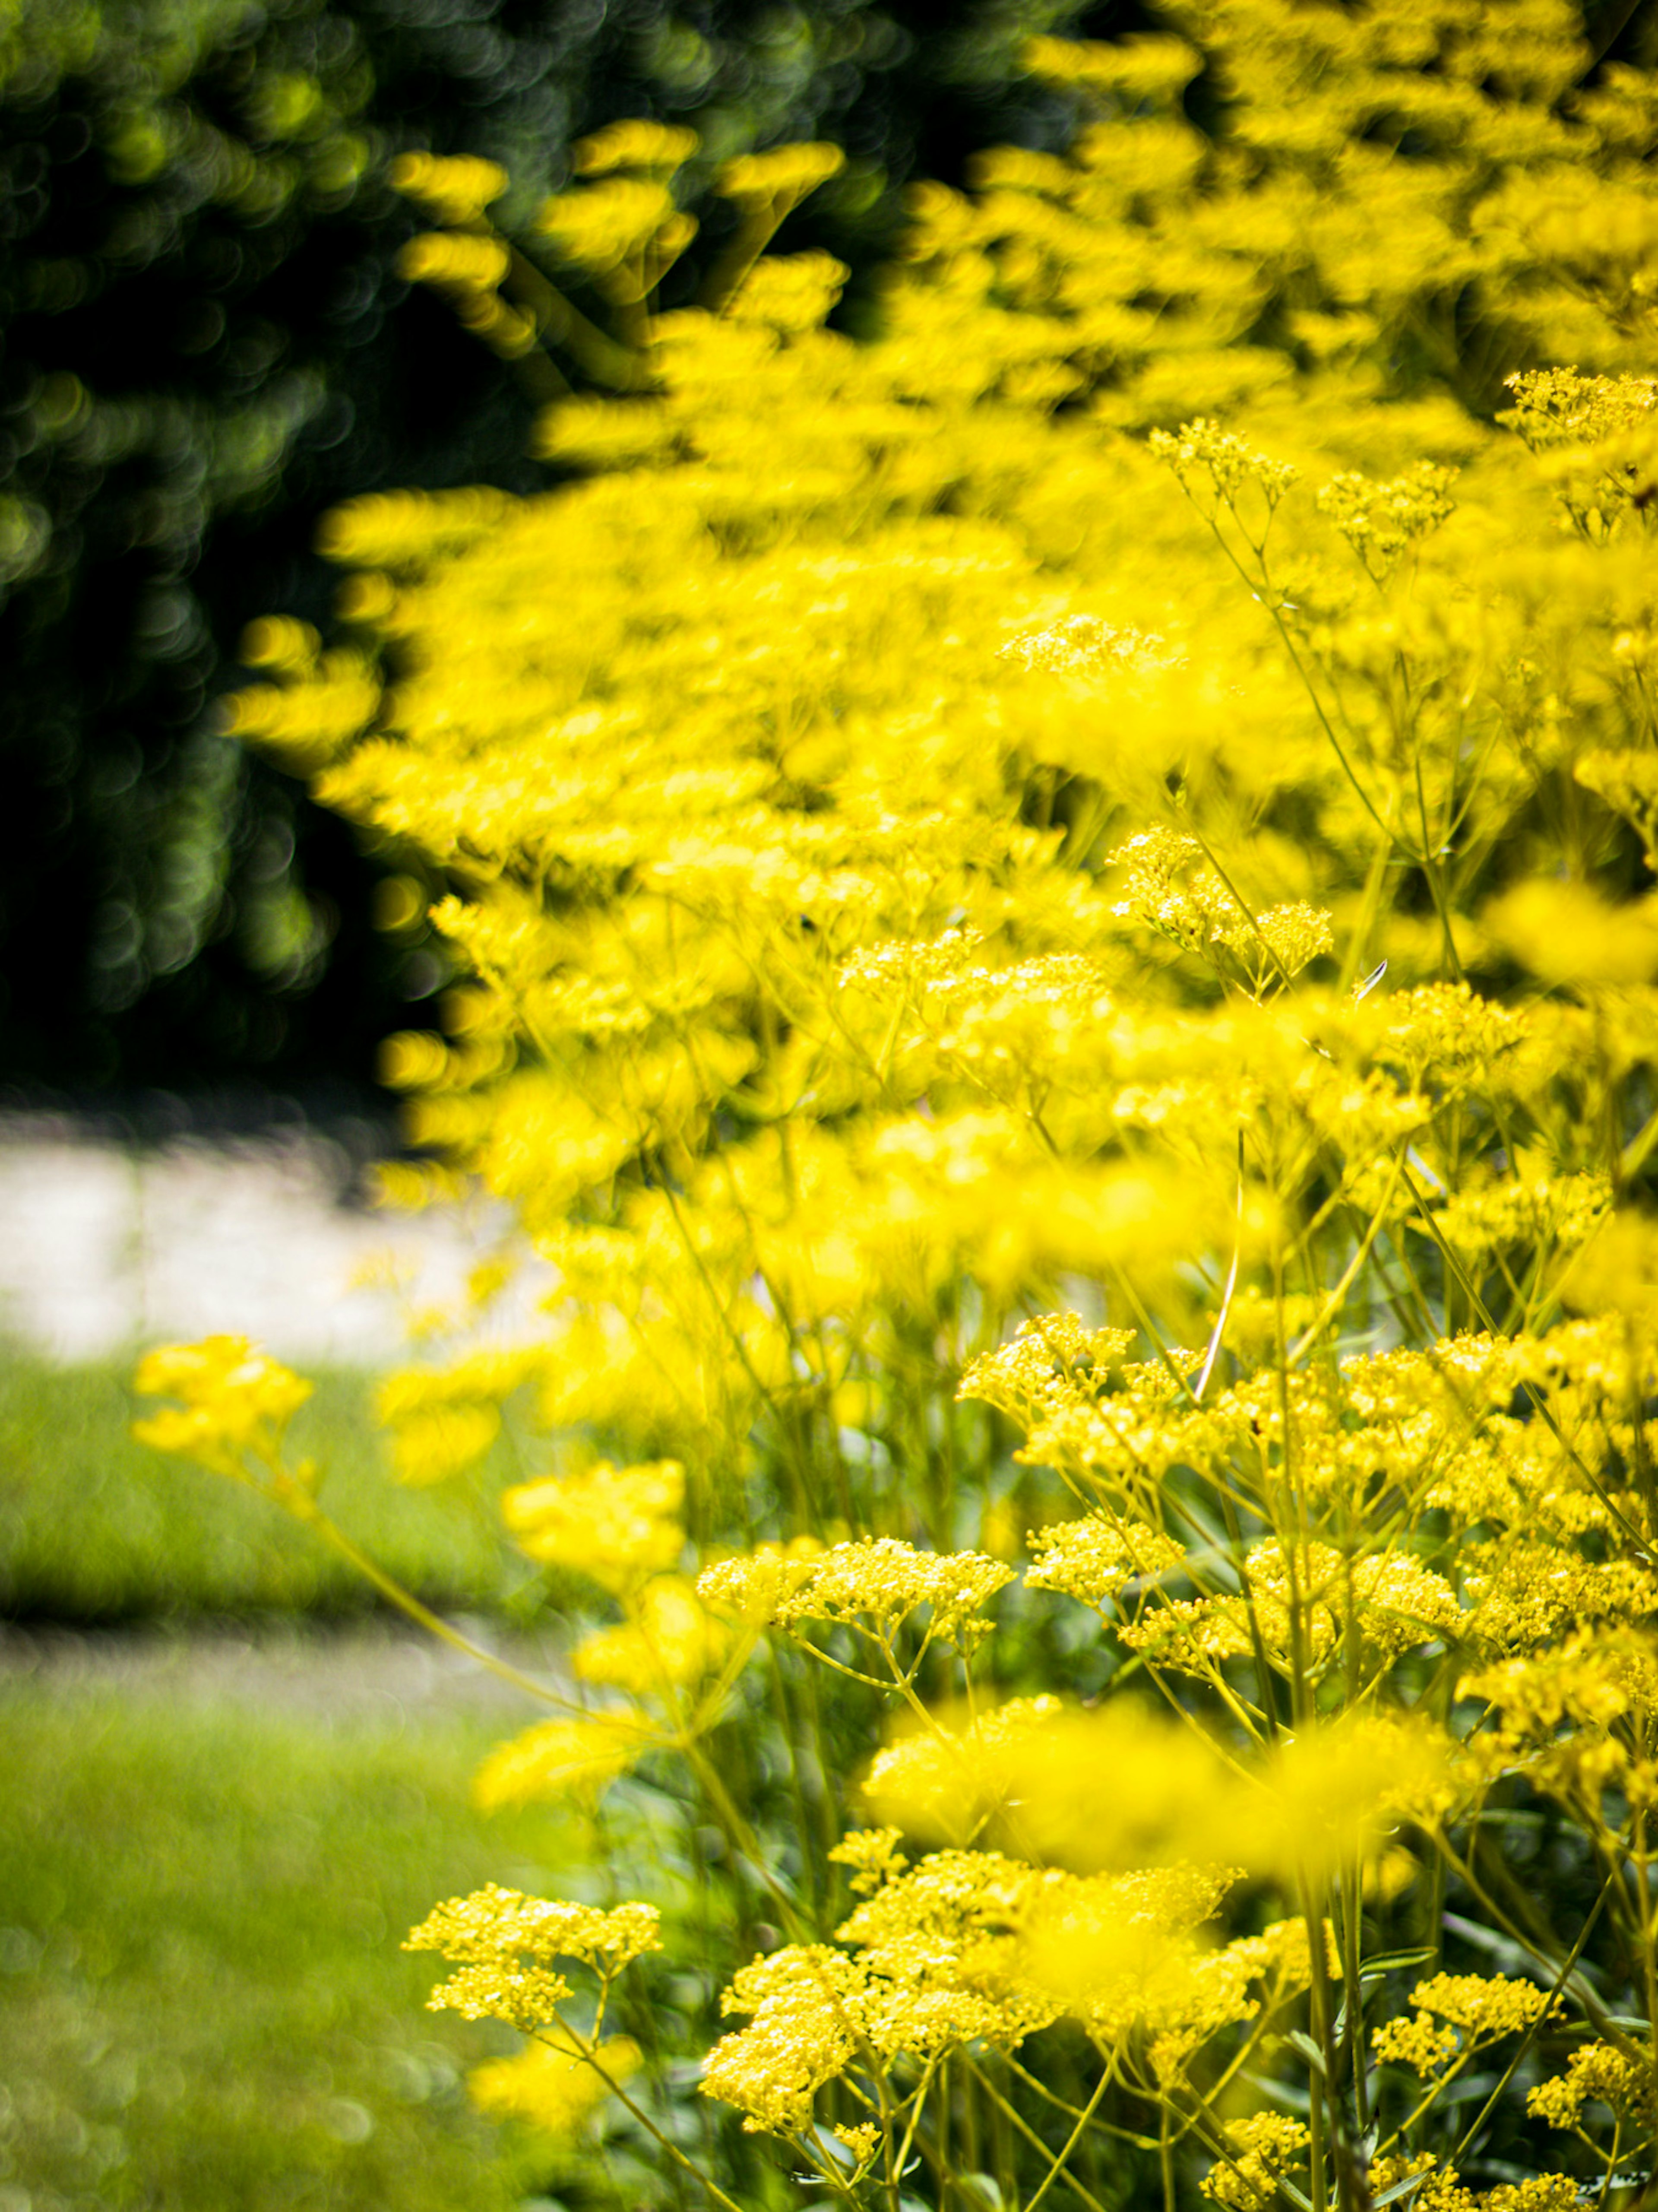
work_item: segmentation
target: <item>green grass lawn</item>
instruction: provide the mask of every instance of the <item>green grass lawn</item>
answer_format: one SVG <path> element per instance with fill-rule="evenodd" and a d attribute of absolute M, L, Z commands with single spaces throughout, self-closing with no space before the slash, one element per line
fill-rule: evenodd
<path fill-rule="evenodd" d="M 334 2212 L 504 2212 L 553 2193 L 580 2208 L 597 2152 L 571 2155 L 475 2113 L 464 2090 L 468 2067 L 518 2046 L 508 2031 L 424 2010 L 439 1962 L 401 1953 L 400 1937 L 436 1900 L 494 1880 L 550 1894 L 590 1895 L 582 1839 L 553 1812 L 483 1819 L 468 1802 L 470 1775 L 489 1746 L 536 1716 L 515 1699 L 494 1704 L 411 1644 L 359 1617 L 373 1595 L 306 1531 L 248 1491 L 134 1443 L 125 1368 L 58 1369 L 0 1350 L 0 1614 L 30 1625 L 33 1636 L 0 1635 L 0 2212 L 277 2212 L 311 2205 Z M 475 1492 L 406 1490 L 385 1472 L 364 1377 L 326 1375 L 295 1425 L 295 1446 L 325 1465 L 324 1503 L 367 1550 L 439 1610 L 494 1612 L 488 1638 L 542 1611 L 538 1577 L 501 1543 L 494 1493 L 520 1471 L 504 1445 Z M 331 1616 L 336 1632 L 309 1635 L 291 1615 Z"/>
<path fill-rule="evenodd" d="M 69 1622 L 103 1622 L 171 1613 L 240 1613 L 260 1610 L 338 1611 L 368 1602 L 367 1587 L 304 1529 L 247 1490 L 133 1442 L 127 1431 L 135 1407 L 124 1367 L 56 1369 L 0 1346 L 0 1617 Z M 536 1586 L 525 1565 L 502 1545 L 494 1500 L 501 1481 L 519 1473 L 503 1443 L 480 1486 L 413 1491 L 390 1477 L 368 1408 L 369 1382 L 356 1375 L 325 1375 L 292 1429 L 296 1452 L 311 1452 L 325 1468 L 323 1500 L 335 1517 L 395 1575 L 439 1608 L 498 1608 L 516 1589 L 529 1601 Z"/>
<path fill-rule="evenodd" d="M 294 1710 L 192 1685 L 187 1646 L 123 1681 L 57 1668 L 0 1674 L 0 2202 L 5 2212 L 155 2207 L 157 2212 L 264 2212 L 308 2205 L 338 2212 L 495 2212 L 538 2195 L 558 2177 L 556 2156 L 472 2113 L 463 2089 L 465 2067 L 515 2044 L 508 2033 L 423 2010 L 438 1962 L 399 1952 L 399 1938 L 434 1900 L 489 1881 L 570 1894 L 569 1843 L 554 1814 L 484 1820 L 467 1808 L 465 1784 L 479 1754 L 519 1718 L 349 1699 L 331 1721 L 325 1696 Z"/>

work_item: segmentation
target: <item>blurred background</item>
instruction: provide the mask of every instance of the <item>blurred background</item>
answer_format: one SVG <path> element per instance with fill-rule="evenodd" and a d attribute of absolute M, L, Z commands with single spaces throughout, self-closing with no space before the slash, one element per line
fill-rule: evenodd
<path fill-rule="evenodd" d="M 376 1053 L 446 978 L 408 887 L 411 855 L 365 842 L 220 729 L 244 624 L 273 611 L 327 625 L 335 580 L 313 546 L 331 503 L 385 485 L 540 487 L 550 475 L 524 454 L 531 405 L 507 368 L 393 269 L 419 219 L 384 180 L 400 150 L 480 153 L 506 165 L 520 208 L 564 182 L 572 139 L 628 114 L 691 123 L 702 166 L 794 138 L 836 139 L 850 163 L 790 222 L 781 247 L 826 246 L 854 272 L 838 319 L 859 328 L 915 175 L 956 182 L 979 146 L 1065 143 L 1065 102 L 1021 78 L 1017 57 L 1033 33 L 1141 28 L 1140 9 L 1059 0 L 12 0 L 0 20 L 0 751 L 9 827 L 0 887 L 0 2212 L 581 2205 L 583 2168 L 470 2111 L 463 2080 L 493 2033 L 421 2010 L 431 1970 L 396 1945 L 434 1898 L 495 1880 L 549 1889 L 580 1844 L 549 1817 L 476 1816 L 465 1785 L 482 1749 L 521 1718 L 476 1674 L 367 1607 L 362 1587 L 248 1495 L 132 1444 L 127 1375 L 137 1347 L 216 1328 L 246 1331 L 320 1378 L 299 1441 L 328 1464 L 335 1512 L 425 1601 L 533 1658 L 538 1601 L 501 1553 L 490 1492 L 525 1463 L 509 1432 L 477 1495 L 394 1490 L 381 1465 L 370 1404 L 374 1371 L 399 1356 L 411 1307 L 453 1286 L 502 1224 L 457 1210 L 392 1222 L 364 1205 L 365 1169 L 398 1144 Z M 727 216 L 709 197 L 697 246 L 673 276 L 689 295 Z"/>
<path fill-rule="evenodd" d="M 524 454 L 531 404 L 507 367 L 469 337 L 440 301 L 394 275 L 397 250 L 421 220 L 385 183 L 388 158 L 408 147 L 486 155 L 507 166 L 520 209 L 565 182 L 571 139 L 620 115 L 686 120 L 702 135 L 701 173 L 750 148 L 822 136 L 847 146 L 849 168 L 798 213 L 782 246 L 825 245 L 855 271 L 841 318 L 857 321 L 916 173 L 959 181 L 965 157 L 988 143 L 1063 143 L 1065 102 L 1019 76 L 1017 53 L 1035 30 L 1133 28 L 1139 11 L 1062 0 L 723 0 L 677 9 L 670 0 L 25 0 L 0 35 L 0 288 L 5 335 L 0 372 L 0 739 L 13 828 L 0 892 L 0 1084 L 78 1104 L 133 1091 L 282 1090 L 321 1114 L 373 1109 L 375 1045 L 444 975 L 417 928 L 386 938 L 374 928 L 375 883 L 404 864 L 311 806 L 301 787 L 217 733 L 214 702 L 239 680 L 237 640 L 250 618 L 275 611 L 326 623 L 335 578 L 313 550 L 319 515 L 336 501 L 386 485 L 538 487 L 550 473 Z M 671 280 L 689 296 L 731 216 L 710 197 L 701 235 Z"/>

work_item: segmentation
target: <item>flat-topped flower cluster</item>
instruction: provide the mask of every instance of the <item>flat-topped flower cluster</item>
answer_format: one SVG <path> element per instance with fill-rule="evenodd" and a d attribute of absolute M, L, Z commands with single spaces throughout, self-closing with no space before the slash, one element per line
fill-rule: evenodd
<path fill-rule="evenodd" d="M 561 1666 L 514 1676 L 552 1709 L 485 1765 L 482 1803 L 556 1803 L 594 1839 L 572 1905 L 490 1891 L 440 1909 L 413 1938 L 452 1960 L 440 1999 L 538 2038 L 526 2070 L 488 2077 L 492 2108 L 609 2129 L 646 2203 L 695 2166 L 716 2203 L 782 2203 L 797 2173 L 846 2201 L 962 2212 L 1209 2197 L 1236 2212 L 1626 2207 L 1647 2185 L 1658 2104 L 1658 411 L 1652 365 L 1658 79 L 1596 52 L 1565 1 L 1169 0 L 1155 35 L 1035 45 L 1031 67 L 1078 118 L 1068 155 L 987 154 L 964 193 L 924 186 L 870 342 L 836 327 L 841 264 L 765 249 L 839 153 L 785 147 L 731 167 L 732 246 L 701 301 L 659 313 L 657 288 L 688 237 L 678 126 L 623 125 L 580 148 L 576 182 L 519 239 L 490 220 L 506 180 L 486 165 L 409 156 L 398 179 L 435 224 L 407 258 L 490 344 L 564 382 L 537 434 L 560 478 L 547 494 L 376 494 L 327 526 L 347 580 L 337 639 L 264 623 L 237 722 L 419 873 L 455 981 L 385 1059 L 422 1160 L 387 1172 L 392 1200 L 481 1184 L 556 1278 L 535 1328 L 475 1342 L 512 1257 L 480 1270 L 452 1350 L 386 1380 L 381 1402 L 406 1477 L 468 1480 L 512 1439 L 505 1526 L 576 1627 Z M 238 1341 L 152 1354 L 153 1440 L 253 1481 L 344 1545 L 282 1439 L 304 1388 Z"/>

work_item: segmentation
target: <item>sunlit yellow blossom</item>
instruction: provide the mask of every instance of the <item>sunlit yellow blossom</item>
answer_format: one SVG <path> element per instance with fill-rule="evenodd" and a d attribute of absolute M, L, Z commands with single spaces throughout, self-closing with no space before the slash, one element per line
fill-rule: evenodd
<path fill-rule="evenodd" d="M 989 1632 L 990 1624 L 977 1617 L 987 1600 L 1014 1577 L 1012 1570 L 1000 1562 L 975 1553 L 928 1555 L 895 1538 L 865 1538 L 793 1559 L 770 1551 L 705 1571 L 696 1588 L 707 1602 L 759 1625 L 791 1628 L 811 1620 L 866 1622 L 874 1633 L 886 1638 L 917 1608 L 927 1607 L 929 1635 L 969 1645 Z"/>
<path fill-rule="evenodd" d="M 1122 1633 L 1133 1646 L 1156 1654 L 1164 1664 L 1201 1674 L 1212 1662 L 1250 1652 L 1258 1636 L 1271 1653 L 1288 1662 L 1295 1638 L 1304 1637 L 1308 1659 L 1317 1662 L 1342 1650 L 1350 1626 L 1365 1645 L 1394 1653 L 1461 1632 L 1465 1611 L 1445 1578 L 1401 1553 L 1373 1553 L 1345 1559 L 1330 1546 L 1315 1545 L 1295 1555 L 1273 1542 L 1254 1548 L 1244 1561 L 1245 1589 L 1239 1595 L 1154 1605 Z"/>
<path fill-rule="evenodd" d="M 1459 2054 L 1459 2039 L 1452 2027 L 1435 2021 L 1426 2012 L 1419 2012 L 1412 2018 L 1388 2020 L 1372 2033 L 1372 2049 L 1377 2062 L 1406 2066 L 1427 2081 L 1442 2073 Z"/>
<path fill-rule="evenodd" d="M 857 1895 L 870 1894 L 884 1882 L 904 1872 L 909 1862 L 896 1850 L 902 1832 L 896 1827 L 855 1831 L 847 1835 L 827 1854 L 831 1861 L 853 1869 L 848 1885 Z"/>
<path fill-rule="evenodd" d="M 621 1589 L 677 1564 L 684 1542 L 678 1516 L 683 1498 L 684 1469 L 673 1461 L 617 1468 L 603 1462 L 579 1474 L 519 1486 L 502 1494 L 502 1516 L 523 1550 L 534 1559 L 588 1576 L 609 1589 Z"/>
<path fill-rule="evenodd" d="M 755 1626 L 769 1626 L 790 1617 L 796 1595 L 811 1578 L 823 1548 L 815 1538 L 794 1538 L 786 1547 L 762 1546 L 751 1553 L 704 1570 L 696 1583 L 697 1595 L 712 1607 Z"/>
<path fill-rule="evenodd" d="M 1182 485 L 1200 503 L 1231 505 L 1248 485 L 1258 490 L 1266 512 L 1275 508 L 1296 479 L 1297 472 L 1291 465 L 1274 462 L 1212 421 L 1199 416 L 1183 425 L 1175 435 L 1154 430 L 1148 440 L 1150 449 L 1171 469 Z"/>
<path fill-rule="evenodd" d="M 197 1460 L 216 1472 L 246 1479 L 248 1457 L 270 1468 L 280 1455 L 283 1434 L 292 1416 L 311 1395 L 313 1386 L 266 1355 L 245 1337 L 222 1334 L 193 1344 L 161 1346 L 144 1355 L 134 1376 L 134 1388 L 140 1395 L 173 1398 L 180 1402 L 133 1422 L 132 1432 L 138 1441 Z"/>
<path fill-rule="evenodd" d="M 1334 951 L 1330 915 L 1303 901 L 1268 908 L 1255 915 L 1236 911 L 1211 923 L 1211 941 L 1230 950 L 1261 984 L 1274 978 L 1287 981 L 1297 975 L 1310 961 Z"/>
<path fill-rule="evenodd" d="M 1060 1591 L 1097 1607 L 1105 1604 L 1131 1583 L 1177 1571 L 1184 1557 L 1184 1549 L 1157 1528 L 1111 1521 L 1099 1516 L 1033 1532 L 1029 1542 L 1036 1562 L 1025 1571 L 1027 1587 Z"/>
<path fill-rule="evenodd" d="M 408 1935 L 404 1948 L 439 1952 L 458 1972 L 433 1991 L 428 2008 L 458 2010 L 466 2018 L 497 2017 L 528 2032 L 552 2021 L 570 1988 L 554 1962 L 577 1960 L 607 1979 L 644 1953 L 660 1948 L 656 1909 L 631 1902 L 608 1911 L 578 1905 L 533 1898 L 490 1884 L 483 1890 L 442 1904 Z"/>
<path fill-rule="evenodd" d="M 1000 649 L 1000 657 L 1028 670 L 1077 678 L 1104 675 L 1114 670 L 1161 665 L 1171 658 L 1168 641 L 1151 634 L 1116 627 L 1095 616 L 1077 613 L 1046 628 L 1022 634 Z"/>
<path fill-rule="evenodd" d="M 1541 2083 L 1527 2094 L 1527 2111 L 1557 2128 L 1570 2129 L 1579 2124 L 1586 2104 L 1606 2106 L 1620 2118 L 1649 2129 L 1658 2116 L 1658 2087 L 1651 2068 L 1600 2042 L 1574 2052 L 1564 2075 Z"/>
<path fill-rule="evenodd" d="M 596 1630 L 575 1649 L 571 1664 L 579 1679 L 646 1696 L 693 1684 L 719 1665 L 730 1640 L 729 1632 L 710 1618 L 687 1580 L 665 1575 L 647 1582 L 629 1602 L 629 1618 L 623 1625 Z"/>
<path fill-rule="evenodd" d="M 872 2122 L 855 2124 L 838 2124 L 832 2132 L 851 2151 L 856 2163 L 862 2165 L 872 2158 L 881 2141 L 881 2130 Z"/>
<path fill-rule="evenodd" d="M 642 2058 L 637 2045 L 625 2038 L 611 2038 L 600 2044 L 594 2053 L 601 2075 L 556 2028 L 543 2028 L 529 2048 L 514 2057 L 490 2061 L 472 2069 L 467 2078 L 468 2094 L 479 2110 L 492 2117 L 521 2119 L 543 2135 L 562 2141 L 577 2133 L 611 2093 L 610 2083 L 624 2081 L 637 2070 Z"/>
<path fill-rule="evenodd" d="M 569 1625 L 568 1671 L 615 1701 L 533 1728 L 485 1767 L 486 1802 L 617 1790 L 605 1838 L 703 1933 L 656 2015 L 667 2079 L 628 2119 L 655 2178 L 694 2147 L 671 2100 L 699 1989 L 726 1980 L 730 2028 L 707 2059 L 727 2206 L 776 2193 L 736 2131 L 788 2136 L 788 2169 L 859 2191 L 1133 2204 L 1203 2188 L 1234 2212 L 1381 2201 L 1407 2212 L 1553 2212 L 1645 2169 L 1655 2112 L 1639 2024 L 1651 1940 L 1658 1249 L 1645 1208 L 1658 1151 L 1658 930 L 1651 891 L 1658 526 L 1658 101 L 1641 31 L 1562 0 L 1182 0 L 1177 29 L 1035 43 L 1043 136 L 908 190 L 896 262 L 841 315 L 842 263 L 770 245 L 805 192 L 841 175 L 824 238 L 884 227 L 875 169 L 818 145 L 739 154 L 742 99 L 699 109 L 725 210 L 692 276 L 687 130 L 623 119 L 572 149 L 574 176 L 521 241 L 500 171 L 408 156 L 392 172 L 430 226 L 404 258 L 544 391 L 542 491 L 368 495 L 322 525 L 328 556 L 351 564 L 337 644 L 289 617 L 256 627 L 231 726 L 297 774 L 400 872 L 382 917 L 454 974 L 382 1054 L 413 1152 L 382 1188 L 501 1206 L 550 1282 L 513 1359 L 472 1365 L 489 1301 L 458 1300 L 452 1358 L 382 1394 L 407 1474 L 475 1462 L 511 1389 L 556 1468 L 507 1493 L 506 1516 Z M 438 2002 L 544 2029 L 574 1978 L 571 1928 L 509 1937 L 483 1915 Z M 167 1419 L 228 1469 L 280 1440 L 281 1389 L 252 1413 L 217 1379 Z M 1491 1915 L 1561 1989 L 1449 1973 Z M 781 12 L 752 90 L 788 104 L 823 29 Z M 102 404 L 79 394 L 50 431 L 95 462 Z M 1564 2130 L 1540 2174 L 1521 2106 Z M 669 23 L 659 61 L 713 45 Z"/>
<path fill-rule="evenodd" d="M 1227 1948 L 1254 1976 L 1266 1982 L 1275 1996 L 1306 1990 L 1313 1980 L 1312 1952 L 1304 1917 L 1269 1923 L 1259 1935 L 1235 1940 Z M 1333 1924 L 1325 1920 L 1325 1971 L 1333 1982 L 1343 1979 L 1343 1968 Z"/>
<path fill-rule="evenodd" d="M 1316 504 L 1352 547 L 1372 575 L 1379 580 L 1390 572 L 1411 545 L 1443 523 L 1455 509 L 1449 490 L 1457 471 L 1425 462 L 1393 482 L 1378 485 L 1353 472 L 1336 477 L 1319 493 Z"/>
<path fill-rule="evenodd" d="M 593 1802 L 651 1746 L 654 1739 L 647 1726 L 622 1716 L 596 1715 L 543 1722 L 495 1748 L 479 1767 L 472 1786 L 475 1802 L 484 1811 L 562 1796 Z"/>
<path fill-rule="evenodd" d="M 747 2132 L 799 2133 L 810 2124 L 816 2091 L 841 2071 L 853 2054 L 855 2031 L 847 2002 L 861 1991 L 865 1977 L 847 1957 L 823 1946 L 788 1947 L 740 1972 L 722 2000 L 722 2010 L 752 2014 L 750 2025 L 718 2042 L 704 2063 L 702 2093 L 738 2107 Z"/>
<path fill-rule="evenodd" d="M 1310 2136 L 1305 2124 L 1287 2115 L 1264 2112 L 1230 2124 L 1226 2130 L 1228 2157 L 1210 2166 L 1200 2185 L 1205 2194 L 1232 2212 L 1260 2212 L 1273 2201 L 1277 2178 L 1294 2172 L 1304 2164 Z"/>

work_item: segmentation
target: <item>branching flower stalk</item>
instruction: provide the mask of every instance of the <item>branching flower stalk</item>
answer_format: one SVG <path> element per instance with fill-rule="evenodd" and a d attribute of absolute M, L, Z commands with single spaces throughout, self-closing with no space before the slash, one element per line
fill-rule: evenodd
<path fill-rule="evenodd" d="M 826 255 L 768 251 L 789 210 L 840 175 L 834 149 L 776 148 L 722 177 L 738 222 L 708 297 L 664 313 L 655 288 L 689 236 L 675 182 L 697 150 L 676 126 L 624 124 L 577 149 L 574 186 L 509 238 L 499 172 L 415 156 L 398 180 L 439 224 L 411 257 L 489 344 L 550 364 L 538 447 L 561 473 L 546 495 L 375 495 L 326 526 L 347 581 L 338 639 L 263 623 L 235 722 L 367 832 L 419 854 L 459 981 L 385 1057 L 418 1158 L 384 1172 L 388 1202 L 489 1191 L 553 1285 L 531 1322 L 488 1328 L 513 1254 L 481 1270 L 446 1353 L 385 1379 L 380 1406 L 405 1480 L 481 1482 L 509 1400 L 542 1456 L 500 1501 L 508 1535 L 548 1582 L 552 1714 L 490 1755 L 479 1802 L 604 1810 L 582 1903 L 450 1906 L 465 2002 L 543 2041 L 479 2097 L 541 2126 L 598 2201 L 602 2132 L 641 2204 L 698 2161 L 713 2202 L 996 2212 L 1209 2200 L 1234 2212 L 1552 2212 L 1643 2201 L 1658 2119 L 1653 1811 L 1657 1784 L 1658 980 L 1655 300 L 1658 103 L 1644 70 L 1596 62 L 1571 8 L 1181 3 L 1146 37 L 1034 43 L 1029 64 L 1078 117 L 1068 154 L 987 153 L 965 194 L 923 186 L 871 341 L 829 326 L 845 271 Z M 150 1355 L 151 1441 L 259 1487 L 357 1559 L 282 1442 L 305 1387 L 248 1345 L 222 1340 Z M 615 1970 L 600 1937 L 649 1905 L 661 1934 Z M 585 2011 L 552 1960 L 574 1955 L 599 1979 Z M 1198 74 L 1224 93 L 1202 133 L 1184 103 Z"/>

